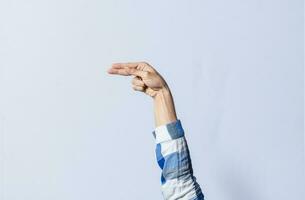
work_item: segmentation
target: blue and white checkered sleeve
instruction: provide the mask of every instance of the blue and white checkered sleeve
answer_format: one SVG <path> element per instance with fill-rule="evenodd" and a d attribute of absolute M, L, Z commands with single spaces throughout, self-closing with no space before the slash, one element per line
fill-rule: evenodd
<path fill-rule="evenodd" d="M 162 171 L 161 176 L 161 188 L 163 196 L 165 200 L 175 200 L 179 199 L 186 200 L 203 200 L 204 196 L 201 189 L 194 176 L 192 167 L 190 155 L 186 139 L 185 138 L 183 130 L 180 119 L 175 121 L 161 126 L 156 127 L 153 133 L 156 140 L 156 155 L 158 163 Z"/>

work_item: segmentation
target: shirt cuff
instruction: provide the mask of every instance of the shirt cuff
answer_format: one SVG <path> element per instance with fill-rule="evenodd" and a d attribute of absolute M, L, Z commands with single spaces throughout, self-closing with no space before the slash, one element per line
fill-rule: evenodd
<path fill-rule="evenodd" d="M 176 121 L 163 125 L 156 127 L 154 131 L 152 133 L 155 139 L 157 144 L 160 143 L 172 140 L 177 139 L 184 136 L 184 131 L 182 127 L 181 122 L 178 118 Z"/>

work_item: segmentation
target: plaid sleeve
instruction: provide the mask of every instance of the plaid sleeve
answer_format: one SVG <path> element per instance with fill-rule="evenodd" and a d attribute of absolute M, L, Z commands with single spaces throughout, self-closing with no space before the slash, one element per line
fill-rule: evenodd
<path fill-rule="evenodd" d="M 162 171 L 161 176 L 161 188 L 163 196 L 165 200 L 174 200 L 178 199 L 189 200 L 203 200 L 204 196 L 199 185 L 196 181 L 195 175 L 193 177 L 193 172 L 190 155 L 186 139 L 185 138 L 183 129 L 180 120 L 175 121 L 161 126 L 156 127 L 153 133 L 156 140 L 156 156 L 158 164 Z"/>

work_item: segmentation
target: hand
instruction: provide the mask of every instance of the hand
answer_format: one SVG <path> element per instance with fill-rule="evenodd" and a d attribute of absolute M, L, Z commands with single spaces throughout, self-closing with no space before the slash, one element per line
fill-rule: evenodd
<path fill-rule="evenodd" d="M 147 63 L 143 62 L 137 62 L 135 63 L 117 63 L 113 64 L 111 68 L 108 71 L 109 74 L 112 74 L 128 76 L 132 75 L 135 76 L 132 80 L 132 86 L 134 90 L 141 91 L 147 94 L 152 97 L 153 97 L 154 101 L 154 107 L 155 123 L 156 127 L 172 122 L 177 120 L 173 98 L 167 84 L 160 74 L 151 66 Z"/>
<path fill-rule="evenodd" d="M 116 63 L 112 64 L 112 66 L 108 71 L 109 74 L 112 74 L 128 76 L 132 75 L 135 76 L 132 80 L 132 87 L 134 90 L 143 92 L 150 96 L 154 98 L 163 90 L 169 90 L 167 84 L 160 74 L 155 70 L 152 66 L 145 62 L 135 62 L 133 63 Z"/>

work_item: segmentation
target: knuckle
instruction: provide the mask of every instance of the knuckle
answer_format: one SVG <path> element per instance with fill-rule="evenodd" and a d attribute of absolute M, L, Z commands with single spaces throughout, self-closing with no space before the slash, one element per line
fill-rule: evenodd
<path fill-rule="evenodd" d="M 156 74 L 157 72 L 157 70 L 153 67 L 151 67 L 152 72 Z"/>
<path fill-rule="evenodd" d="M 148 77 L 149 73 L 150 72 L 145 71 L 144 73 L 143 71 L 143 76 L 146 77 Z"/>

